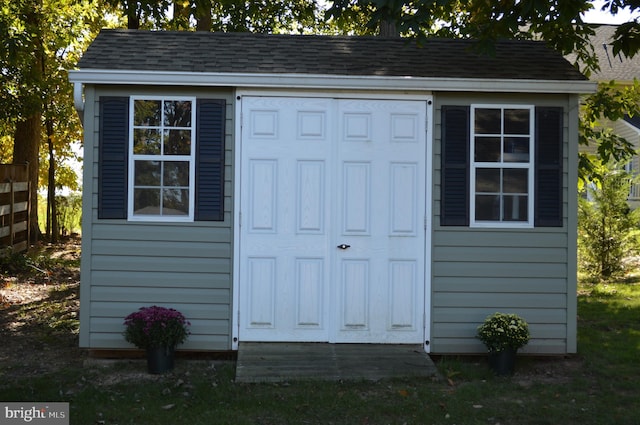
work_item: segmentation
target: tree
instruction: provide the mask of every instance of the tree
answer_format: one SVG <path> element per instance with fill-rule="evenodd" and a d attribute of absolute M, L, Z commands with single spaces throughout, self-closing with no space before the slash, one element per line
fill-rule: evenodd
<path fill-rule="evenodd" d="M 17 0 L 1 8 L 0 24 L 1 38 L 6 41 L 2 44 L 2 62 L 0 66 L 4 81 L 0 93 L 0 108 L 6 112 L 4 119 L 13 123 L 13 163 L 29 163 L 29 179 L 31 184 L 30 233 L 34 239 L 39 235 L 37 207 L 38 168 L 39 160 L 38 156 L 41 133 L 41 103 L 43 80 L 42 68 L 43 46 L 41 29 L 43 20 L 42 11 L 42 1 Z"/>
<path fill-rule="evenodd" d="M 598 171 L 601 176 L 599 183 L 586 186 L 583 192 L 587 195 L 579 200 L 578 219 L 579 219 L 578 236 L 579 257 L 583 269 L 593 276 L 605 279 L 622 274 L 625 270 L 623 260 L 637 251 L 640 233 L 638 226 L 640 222 L 640 209 L 632 210 L 627 203 L 627 199 L 632 181 L 631 177 L 619 163 L 611 162 L 608 166 L 602 165 Z"/>
<path fill-rule="evenodd" d="M 74 66 L 80 54 L 99 27 L 101 17 L 94 2 L 83 0 L 15 0 L 0 7 L 0 39 L 4 40 L 0 45 L 0 71 L 3 83 L 0 87 L 0 109 L 3 113 L 0 117 L 0 143 L 6 144 L 13 140 L 12 157 L 14 163 L 30 162 L 30 180 L 32 189 L 30 219 L 31 235 L 39 235 L 37 189 L 47 184 L 40 185 L 40 147 L 46 141 L 49 147 L 50 170 L 53 176 L 50 180 L 55 183 L 55 157 L 64 158 L 71 140 L 79 140 L 81 128 L 72 104 L 71 87 L 66 78 L 66 70 Z M 60 135 L 69 136 L 63 139 Z"/>
<path fill-rule="evenodd" d="M 226 0 L 222 1 L 204 0 L 106 0 L 107 4 L 127 16 L 128 28 L 133 29 L 145 28 L 150 29 L 215 31 L 238 32 L 248 31 L 266 33 L 314 32 L 320 26 L 321 14 L 316 0 L 273 0 L 267 1 L 245 0 Z"/>
<path fill-rule="evenodd" d="M 632 86 L 619 87 L 613 82 L 599 84 L 598 91 L 584 99 L 580 120 L 580 144 L 586 146 L 597 146 L 597 156 L 590 155 L 584 152 L 579 153 L 579 188 L 590 181 L 598 181 L 603 178 L 602 171 L 607 169 L 600 164 L 617 163 L 625 163 L 635 152 L 635 148 L 632 143 L 612 131 L 612 129 L 602 125 L 602 120 L 616 121 L 627 116 L 632 116 L 640 114 L 640 83 L 636 79 Z"/>
<path fill-rule="evenodd" d="M 487 54 L 492 54 L 495 41 L 502 38 L 519 39 L 541 39 L 563 55 L 573 54 L 576 65 L 587 75 L 600 68 L 590 39 L 594 34 L 593 26 L 584 22 L 580 15 L 592 8 L 591 0 L 503 0 L 499 1 L 473 0 L 335 0 L 327 13 L 332 19 L 339 20 L 356 12 L 368 11 L 367 28 L 375 31 L 381 22 L 395 20 L 398 31 L 404 35 L 416 38 L 418 42 L 426 36 L 436 36 L 470 38 L 478 40 L 477 48 Z M 597 93 L 585 99 L 585 107 L 581 117 L 581 145 L 596 145 L 599 158 L 580 155 L 580 182 L 600 179 L 597 162 L 622 161 L 631 157 L 635 152 L 632 144 L 608 130 L 598 126 L 602 118 L 615 120 L 640 113 L 640 90 L 637 84 L 629 88 L 617 88 L 614 83 L 601 85 Z M 633 21 L 618 27 L 612 40 L 614 53 L 632 57 L 640 50 L 640 22 Z M 640 10 L 640 0 L 606 0 L 602 9 L 615 15 L 623 7 Z"/>

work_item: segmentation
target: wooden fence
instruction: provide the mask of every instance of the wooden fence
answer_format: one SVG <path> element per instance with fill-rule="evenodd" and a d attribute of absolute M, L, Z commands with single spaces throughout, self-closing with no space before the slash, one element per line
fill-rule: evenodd
<path fill-rule="evenodd" d="M 4 255 L 9 247 L 14 252 L 22 252 L 27 250 L 29 246 L 30 234 L 29 218 L 30 204 L 30 190 L 28 164 L 0 164 L 0 256 Z"/>

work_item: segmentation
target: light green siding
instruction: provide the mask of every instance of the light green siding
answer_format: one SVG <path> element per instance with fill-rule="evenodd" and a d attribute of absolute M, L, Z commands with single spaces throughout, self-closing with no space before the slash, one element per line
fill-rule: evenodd
<path fill-rule="evenodd" d="M 132 348 L 122 337 L 124 317 L 141 306 L 155 304 L 173 307 L 183 312 L 192 324 L 192 334 L 181 348 L 197 350 L 228 350 L 232 348 L 231 334 L 233 301 L 233 201 L 234 93 L 232 89 L 145 88 L 124 86 L 96 87 L 85 86 L 85 162 L 84 183 L 80 346 L 94 349 Z M 476 328 L 486 316 L 496 311 L 514 312 L 523 316 L 530 324 L 532 340 L 523 352 L 551 354 L 576 352 L 576 232 L 577 124 L 578 96 L 506 95 L 455 93 L 434 93 L 435 106 L 432 123 L 428 124 L 433 136 L 432 206 L 432 226 L 428 230 L 431 246 L 431 275 L 426 284 L 430 295 L 430 349 L 432 353 L 483 353 L 485 348 L 475 337 Z M 225 191 L 225 218 L 223 222 L 159 223 L 129 222 L 125 220 L 98 220 L 97 215 L 98 161 L 98 99 L 100 95 L 127 96 L 140 94 L 159 95 L 183 95 L 227 99 Z M 443 105 L 468 105 L 473 103 L 527 104 L 564 107 L 563 226 L 528 229 L 499 229 L 440 226 L 440 195 L 441 109 Z"/>
<path fill-rule="evenodd" d="M 91 197 L 85 193 L 83 209 L 83 230 L 80 346 L 94 349 L 133 348 L 122 337 L 124 317 L 141 307 L 155 304 L 175 308 L 183 313 L 191 323 L 191 334 L 181 349 L 206 350 L 229 350 L 231 346 L 232 266 L 233 238 L 231 208 L 233 204 L 232 170 L 233 126 L 233 90 L 199 90 L 165 87 L 157 88 L 85 87 L 85 155 L 84 188 L 91 191 Z M 99 220 L 97 212 L 99 116 L 99 96 L 127 96 L 142 95 L 182 95 L 203 98 L 225 99 L 227 103 L 225 189 L 225 216 L 223 222 L 161 223 L 129 222 L 125 220 Z"/>
<path fill-rule="evenodd" d="M 436 96 L 434 140 L 432 257 L 431 353 L 481 353 L 486 350 L 480 341 L 475 338 L 477 327 L 486 316 L 497 311 L 517 313 L 524 317 L 530 325 L 532 340 L 522 351 L 528 353 L 543 353 L 547 354 L 575 352 L 576 316 L 575 308 L 576 288 L 575 213 L 575 172 L 569 170 L 576 167 L 577 145 L 577 118 L 572 111 L 578 109 L 577 98 L 565 96 L 501 95 L 485 96 L 464 94 L 440 94 Z M 496 104 L 531 104 L 537 106 L 558 106 L 564 108 L 564 155 L 563 227 L 554 228 L 548 227 L 529 229 L 500 229 L 440 226 L 441 109 L 443 105 L 468 105 L 473 103 Z"/>

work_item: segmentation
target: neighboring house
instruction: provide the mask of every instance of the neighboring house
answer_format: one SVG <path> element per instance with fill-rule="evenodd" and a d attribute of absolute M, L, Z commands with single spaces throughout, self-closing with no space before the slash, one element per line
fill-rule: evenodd
<path fill-rule="evenodd" d="M 620 54 L 614 55 L 611 40 L 617 28 L 617 25 L 599 25 L 594 28 L 596 34 L 590 39 L 599 62 L 600 69 L 592 73 L 590 79 L 595 82 L 604 83 L 615 81 L 616 85 L 623 87 L 632 85 L 635 79 L 640 78 L 640 55 L 636 55 L 632 58 L 628 58 Z M 640 149 L 640 117 L 636 116 L 628 117 L 613 122 L 608 120 L 601 123 L 603 127 L 610 127 L 614 133 L 624 138 L 633 144 L 636 150 Z M 636 184 L 632 186 L 629 198 L 630 204 L 636 207 L 640 205 L 640 185 Z M 640 173 L 640 159 L 636 154 L 628 165 L 628 170 L 635 174 Z M 583 149 L 588 152 L 595 152 L 596 147 L 590 146 Z M 573 62 L 576 55 L 572 55 L 567 58 Z"/>
<path fill-rule="evenodd" d="M 419 47 L 404 39 L 216 33 L 103 30 L 70 75 L 85 131 L 83 227 L 80 346 L 95 349 L 133 348 L 121 337 L 123 317 L 143 305 L 159 304 L 181 310 L 192 323 L 192 334 L 182 349 L 235 350 L 242 341 L 297 341 L 422 344 L 431 353 L 483 353 L 484 347 L 475 337 L 477 326 L 493 311 L 517 312 L 530 323 L 532 340 L 525 353 L 571 353 L 576 351 L 576 198 L 579 95 L 596 89 L 561 56 L 535 41 L 498 42 L 495 58 L 476 54 L 469 40 L 429 39 Z"/>

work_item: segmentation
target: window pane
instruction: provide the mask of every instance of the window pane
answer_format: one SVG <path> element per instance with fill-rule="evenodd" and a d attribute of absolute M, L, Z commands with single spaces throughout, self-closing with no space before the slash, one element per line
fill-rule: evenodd
<path fill-rule="evenodd" d="M 166 161 L 164 164 L 164 169 L 163 182 L 164 186 L 185 186 L 185 187 L 189 185 L 189 162 L 183 161 Z"/>
<path fill-rule="evenodd" d="M 191 130 L 165 130 L 164 135 L 164 155 L 190 155 L 191 151 Z"/>
<path fill-rule="evenodd" d="M 474 158 L 476 162 L 500 162 L 501 139 L 498 137 L 475 137 L 475 149 Z"/>
<path fill-rule="evenodd" d="M 157 161 L 135 161 L 134 182 L 134 186 L 160 186 L 161 182 L 161 163 Z"/>
<path fill-rule="evenodd" d="M 155 215 L 159 215 L 160 211 L 160 189 L 135 189 L 134 194 L 134 214 Z"/>
<path fill-rule="evenodd" d="M 499 195 L 476 195 L 475 200 L 475 214 L 476 220 L 485 221 L 489 220 L 494 221 L 500 221 L 500 199 Z"/>
<path fill-rule="evenodd" d="M 164 101 L 164 125 L 170 127 L 191 127 L 191 101 Z"/>
<path fill-rule="evenodd" d="M 501 128 L 501 109 L 475 109 L 475 133 L 482 134 L 500 134 L 502 129 Z"/>
<path fill-rule="evenodd" d="M 504 114 L 504 130 L 505 134 L 524 134 L 528 135 L 530 128 L 530 111 L 526 109 L 505 109 Z"/>
<path fill-rule="evenodd" d="M 504 162 L 529 162 L 529 143 L 530 139 L 527 137 L 509 137 L 505 138 L 504 151 Z"/>
<path fill-rule="evenodd" d="M 152 129 L 134 129 L 134 146 L 133 148 L 134 154 L 150 154 L 148 155 L 160 154 L 160 134 L 158 130 Z"/>
<path fill-rule="evenodd" d="M 525 195 L 508 195 L 503 198 L 504 206 L 504 210 L 503 221 L 528 221 L 528 216 L 527 205 L 528 197 Z"/>
<path fill-rule="evenodd" d="M 188 215 L 189 199 L 189 193 L 188 189 L 165 189 L 163 192 L 163 204 L 162 215 Z"/>
<path fill-rule="evenodd" d="M 504 177 L 503 186 L 503 193 L 513 193 L 528 194 L 528 169 L 504 169 L 503 173 Z"/>
<path fill-rule="evenodd" d="M 161 100 L 134 100 L 134 126 L 159 126 L 161 113 Z"/>
<path fill-rule="evenodd" d="M 486 169 L 476 169 L 476 192 L 493 193 L 500 193 L 500 169 Z"/>

